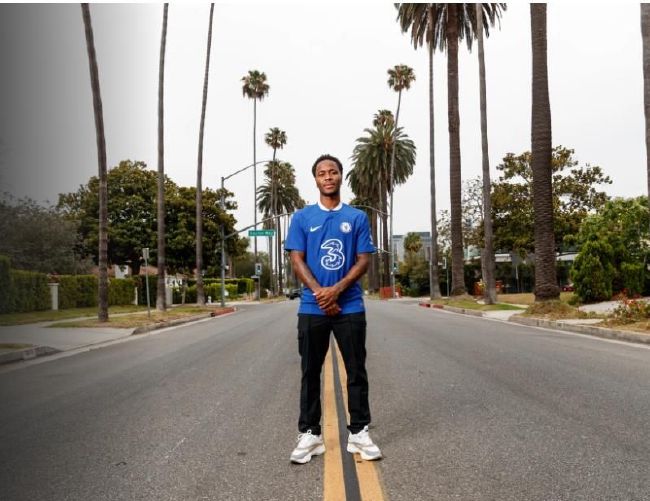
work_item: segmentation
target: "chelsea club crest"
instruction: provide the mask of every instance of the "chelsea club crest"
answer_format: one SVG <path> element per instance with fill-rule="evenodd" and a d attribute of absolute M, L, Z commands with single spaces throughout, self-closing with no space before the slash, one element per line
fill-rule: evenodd
<path fill-rule="evenodd" d="M 348 222 L 342 222 L 340 226 L 340 230 L 344 233 L 349 233 L 351 230 L 351 224 Z"/>

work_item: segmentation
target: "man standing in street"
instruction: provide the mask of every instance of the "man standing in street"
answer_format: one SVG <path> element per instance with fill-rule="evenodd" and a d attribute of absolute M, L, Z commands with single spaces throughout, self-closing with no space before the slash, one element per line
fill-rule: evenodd
<path fill-rule="evenodd" d="M 358 282 L 367 270 L 370 256 L 375 250 L 370 235 L 368 220 L 365 213 L 340 202 L 343 166 L 338 159 L 329 155 L 321 155 L 311 168 L 320 194 L 318 203 L 298 211 L 293 217 L 285 245 L 286 250 L 290 251 L 293 270 L 304 285 L 298 315 L 298 339 L 302 370 L 298 443 L 291 455 L 292 463 L 308 463 L 314 455 L 324 454 L 325 449 L 321 431 L 321 371 L 330 343 L 330 333 L 333 332 L 344 361 L 347 375 L 348 407 L 350 418 L 347 451 L 360 454 L 364 460 L 373 460 L 382 458 L 379 448 L 369 438 L 368 427 L 371 419 L 368 398 L 368 382 L 365 364 L 366 321 L 362 290 Z"/>

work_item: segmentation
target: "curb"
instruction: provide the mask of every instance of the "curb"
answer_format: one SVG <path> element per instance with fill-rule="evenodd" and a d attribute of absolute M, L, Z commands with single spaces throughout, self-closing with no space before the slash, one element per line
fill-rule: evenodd
<path fill-rule="evenodd" d="M 206 314 L 202 314 L 158 323 L 139 327 L 134 330 L 131 335 L 136 335 L 149 332 L 156 330 L 183 324 L 214 317 L 225 315 L 236 311 L 236 307 L 227 307 L 218 313 L 214 311 Z"/>
<path fill-rule="evenodd" d="M 482 311 L 442 305 L 426 303 L 419 303 L 419 306 L 423 307 L 427 307 L 449 311 L 455 313 L 463 314 L 468 315 L 480 317 L 484 317 L 484 313 Z"/>
<path fill-rule="evenodd" d="M 508 322 L 522 325 L 552 329 L 562 331 L 589 335 L 606 339 L 611 339 L 638 343 L 643 344 L 650 344 L 650 335 L 628 331 L 624 331 L 600 327 L 570 323 L 561 321 L 557 321 L 527 317 L 522 317 L 515 314 L 508 319 Z M 480 311 L 434 304 L 424 303 L 419 303 L 419 306 L 441 309 L 456 313 L 481 317 L 489 319 Z"/>
<path fill-rule="evenodd" d="M 18 361 L 23 361 L 30 360 L 35 358 L 60 352 L 60 350 L 47 346 L 35 346 L 30 348 L 17 350 L 0 354 L 0 365 L 1 365 Z"/>
<path fill-rule="evenodd" d="M 512 316 L 509 321 L 515 323 L 528 326 L 541 327 L 589 335 L 603 338 L 634 342 L 644 344 L 650 344 L 650 335 L 643 334 L 630 331 L 623 331 L 594 326 L 570 324 L 565 322 L 525 317 Z"/>

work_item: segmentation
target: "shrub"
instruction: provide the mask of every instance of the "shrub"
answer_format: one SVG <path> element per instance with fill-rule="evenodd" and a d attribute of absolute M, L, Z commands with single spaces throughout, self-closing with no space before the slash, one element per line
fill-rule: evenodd
<path fill-rule="evenodd" d="M 613 253 L 612 247 L 605 241 L 593 236 L 583 244 L 578 255 L 575 260 L 571 273 L 571 277 L 574 283 L 576 293 L 582 302 L 608 300 L 612 295 L 612 285 L 615 269 L 611 262 Z"/>
<path fill-rule="evenodd" d="M 123 279 L 111 279 L 109 282 L 109 305 L 125 305 L 132 304 L 134 300 L 134 289 L 136 285 L 135 281 L 131 278 L 125 278 Z"/>
<path fill-rule="evenodd" d="M 641 294 L 644 288 L 644 267 L 643 263 L 622 262 L 620 270 L 623 285 L 629 295 Z"/>
<path fill-rule="evenodd" d="M 138 305 L 146 305 L 147 303 L 146 287 L 147 281 L 147 276 L 140 275 L 140 276 L 133 277 L 134 283 L 138 288 Z M 149 291 L 149 297 L 150 305 L 156 305 L 157 287 L 157 275 L 148 275 Z"/>
<path fill-rule="evenodd" d="M 11 292 L 13 287 L 12 280 L 12 276 L 10 268 L 11 263 L 10 258 L 4 256 L 0 256 L 0 284 L 3 284 L 0 288 L 0 313 L 8 313 L 13 311 L 13 300 Z"/>
<path fill-rule="evenodd" d="M 613 310 L 612 315 L 615 321 L 622 323 L 631 323 L 644 320 L 650 318 L 650 305 L 644 301 L 623 297 L 620 301 L 617 307 Z"/>
<path fill-rule="evenodd" d="M 9 293 L 12 300 L 12 312 L 25 312 L 45 310 L 51 308 L 51 298 L 48 285 L 47 275 L 43 273 L 25 271 L 21 270 L 11 270 L 11 282 L 12 286 Z"/>
<path fill-rule="evenodd" d="M 93 307 L 98 305 L 98 278 L 93 275 L 62 275 L 58 277 L 59 287 L 59 308 L 64 309 L 82 307 Z"/>

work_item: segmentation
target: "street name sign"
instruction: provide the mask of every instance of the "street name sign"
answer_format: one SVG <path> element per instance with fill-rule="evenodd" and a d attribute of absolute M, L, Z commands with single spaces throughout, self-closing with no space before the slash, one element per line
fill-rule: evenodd
<path fill-rule="evenodd" d="M 248 232 L 248 236 L 255 237 L 264 236 L 271 237 L 275 235 L 275 230 L 271 229 L 266 229 L 262 230 L 249 230 Z"/>

